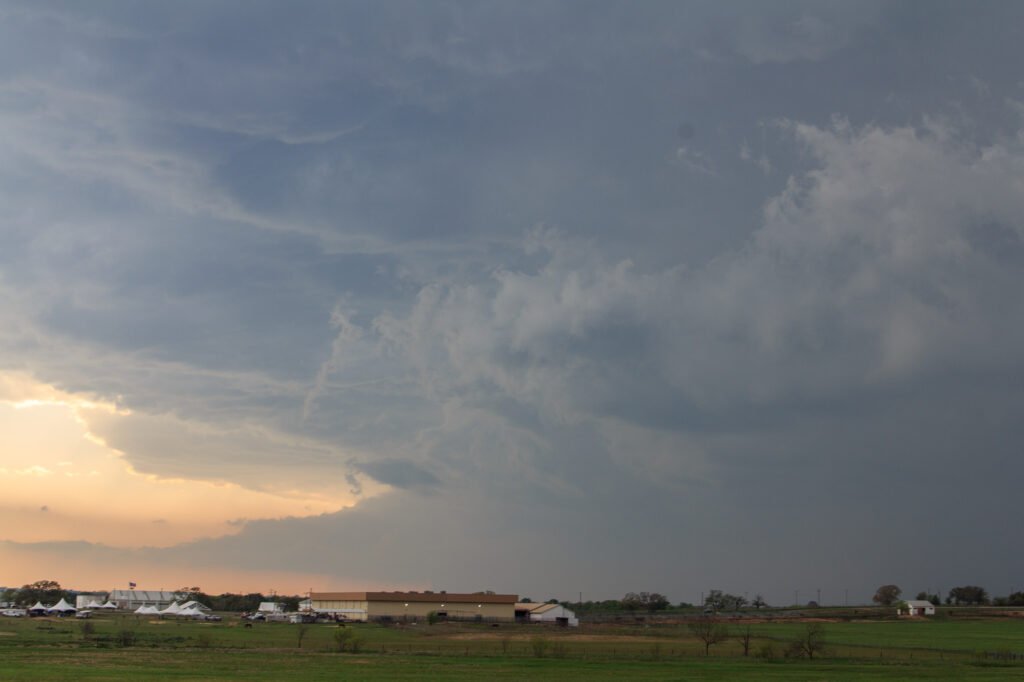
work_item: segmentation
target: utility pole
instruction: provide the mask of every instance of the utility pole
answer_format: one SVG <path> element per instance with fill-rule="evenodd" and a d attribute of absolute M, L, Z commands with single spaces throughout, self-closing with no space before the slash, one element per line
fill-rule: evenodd
<path fill-rule="evenodd" d="M 799 606 L 799 601 L 798 594 L 799 590 L 797 589 L 798 590 L 794 590 L 794 605 Z"/>
<path fill-rule="evenodd" d="M 817 588 L 817 603 L 820 608 L 821 604 L 821 599 L 820 592 L 821 592 L 820 588 Z"/>

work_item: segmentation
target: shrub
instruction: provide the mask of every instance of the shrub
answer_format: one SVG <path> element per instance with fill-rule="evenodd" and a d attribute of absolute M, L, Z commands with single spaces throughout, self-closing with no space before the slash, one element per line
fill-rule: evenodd
<path fill-rule="evenodd" d="M 756 654 L 756 657 L 763 660 L 774 660 L 776 656 L 774 648 L 770 642 L 766 642 L 760 646 Z"/>
<path fill-rule="evenodd" d="M 335 631 L 334 636 L 335 643 L 339 651 L 349 651 L 353 653 L 358 653 L 362 648 L 363 643 L 353 630 L 349 629 L 340 628 Z"/>
<path fill-rule="evenodd" d="M 430 611 L 427 615 L 427 619 L 428 625 L 433 625 L 441 621 L 441 619 L 437 612 L 438 611 Z"/>

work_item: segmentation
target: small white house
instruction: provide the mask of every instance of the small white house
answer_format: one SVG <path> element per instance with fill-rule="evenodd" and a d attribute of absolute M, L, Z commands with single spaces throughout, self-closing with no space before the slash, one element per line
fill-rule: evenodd
<path fill-rule="evenodd" d="M 261 602 L 258 608 L 258 613 L 266 615 L 275 614 L 283 614 L 284 612 L 283 604 L 276 602 Z"/>
<path fill-rule="evenodd" d="M 931 602 L 922 600 L 905 600 L 898 606 L 897 615 L 935 615 L 935 607 Z"/>
<path fill-rule="evenodd" d="M 573 612 L 560 604 L 540 603 L 516 603 L 515 610 L 517 620 L 525 620 L 538 623 L 549 623 L 573 627 L 577 627 L 579 623 L 578 619 Z"/>

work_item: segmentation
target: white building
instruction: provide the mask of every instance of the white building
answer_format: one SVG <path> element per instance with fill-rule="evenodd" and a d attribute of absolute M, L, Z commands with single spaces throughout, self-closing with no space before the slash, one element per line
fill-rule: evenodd
<path fill-rule="evenodd" d="M 935 607 L 931 602 L 922 600 L 905 600 L 900 605 L 897 611 L 897 615 L 935 615 Z"/>
<path fill-rule="evenodd" d="M 551 623 L 565 626 L 576 627 L 580 624 L 574 612 L 559 604 L 543 603 L 515 603 L 516 620 L 526 620 L 539 623 Z"/>
<path fill-rule="evenodd" d="M 167 591 L 125 590 L 112 590 L 109 599 L 121 610 L 134 610 L 141 606 L 154 606 L 162 610 L 176 601 L 176 593 Z"/>
<path fill-rule="evenodd" d="M 106 600 L 106 595 L 101 593 L 99 594 L 80 594 L 76 595 L 75 607 L 80 610 L 85 609 L 91 609 L 102 608 L 102 606 Z"/>
<path fill-rule="evenodd" d="M 280 614 L 284 613 L 284 609 L 282 603 L 272 602 L 261 602 L 257 611 L 262 614 Z"/>

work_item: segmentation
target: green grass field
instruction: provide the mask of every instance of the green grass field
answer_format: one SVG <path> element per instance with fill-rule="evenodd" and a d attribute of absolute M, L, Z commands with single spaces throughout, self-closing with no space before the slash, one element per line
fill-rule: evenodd
<path fill-rule="evenodd" d="M 908 680 L 941 679 L 976 680 L 1024 678 L 1024 662 L 995 658 L 983 652 L 1024 654 L 1024 619 L 952 619 L 824 623 L 828 648 L 823 657 L 812 661 L 782 657 L 789 641 L 806 629 L 804 622 L 753 623 L 752 653 L 772 650 L 775 658 L 745 657 L 735 638 L 714 646 L 710 657 L 703 657 L 703 647 L 682 623 L 589 625 L 573 630 L 526 625 L 426 624 L 401 626 L 355 625 L 343 629 L 323 624 L 302 626 L 282 623 L 258 623 L 248 629 L 232 616 L 219 623 L 161 620 L 146 617 L 102 615 L 86 622 L 69 619 L 0 619 L 0 679 L 278 679 L 296 676 L 306 679 L 396 679 L 721 680 L 751 679 L 804 680 Z M 356 651 L 339 652 L 336 635 L 340 630 L 359 640 Z"/>

